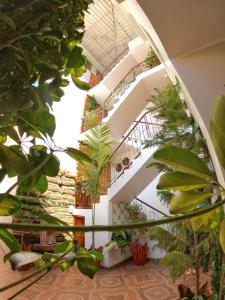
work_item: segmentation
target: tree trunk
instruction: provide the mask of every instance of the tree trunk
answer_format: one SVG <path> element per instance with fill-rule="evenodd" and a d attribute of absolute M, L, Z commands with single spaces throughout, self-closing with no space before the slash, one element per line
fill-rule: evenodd
<path fill-rule="evenodd" d="M 196 271 L 195 278 L 195 296 L 196 300 L 199 295 L 199 278 L 200 280 L 199 271 L 200 267 L 199 258 L 198 239 L 198 234 L 194 233 L 194 238 L 195 254 L 195 273 Z"/>
<path fill-rule="evenodd" d="M 95 225 L 95 197 L 92 201 L 92 225 Z M 92 231 L 92 243 L 91 247 L 94 251 L 95 249 L 95 233 L 96 232 Z"/>

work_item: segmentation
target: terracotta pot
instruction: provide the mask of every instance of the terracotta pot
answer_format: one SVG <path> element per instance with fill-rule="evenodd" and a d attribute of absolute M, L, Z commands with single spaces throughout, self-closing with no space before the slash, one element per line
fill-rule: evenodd
<path fill-rule="evenodd" d="M 127 157 L 125 157 L 122 162 L 122 163 L 124 166 L 128 166 L 130 162 L 130 159 Z"/>
<path fill-rule="evenodd" d="M 146 263 L 148 254 L 148 248 L 149 250 L 147 243 L 143 244 L 139 244 L 137 243 L 131 247 L 132 256 L 134 264 L 138 266 L 142 266 Z"/>
<path fill-rule="evenodd" d="M 121 163 L 117 163 L 119 164 L 116 164 L 116 172 L 121 172 L 123 168 L 122 164 Z"/>

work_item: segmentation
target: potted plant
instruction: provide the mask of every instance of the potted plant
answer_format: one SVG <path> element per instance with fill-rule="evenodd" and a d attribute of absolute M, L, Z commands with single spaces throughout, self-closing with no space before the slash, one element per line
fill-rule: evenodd
<path fill-rule="evenodd" d="M 134 243 L 133 244 L 131 247 L 132 256 L 134 264 L 138 266 L 142 266 L 147 262 L 148 252 L 149 249 L 146 241 L 144 244 L 140 244 L 138 241 Z"/>
<path fill-rule="evenodd" d="M 117 163 L 116 166 L 116 172 L 121 172 L 123 168 L 122 164 L 121 163 Z"/>
<path fill-rule="evenodd" d="M 124 166 L 128 166 L 130 162 L 130 161 L 129 157 L 124 157 L 123 161 L 122 159 L 122 163 Z"/>
<path fill-rule="evenodd" d="M 153 67 L 159 64 L 159 60 L 155 52 L 151 49 L 148 53 L 145 60 L 145 66 L 148 67 Z"/>
<path fill-rule="evenodd" d="M 124 254 L 128 245 L 131 250 L 133 261 L 135 265 L 142 266 L 146 263 L 149 249 L 146 240 L 146 235 L 147 231 L 144 229 L 136 229 L 132 230 L 128 230 L 116 232 L 113 233 L 111 240 L 116 243 L 118 248 L 121 250 L 121 254 Z M 134 223 L 148 220 L 147 217 L 143 210 L 141 204 L 136 203 L 128 204 L 126 205 L 126 209 L 128 214 L 128 218 L 130 223 Z"/>

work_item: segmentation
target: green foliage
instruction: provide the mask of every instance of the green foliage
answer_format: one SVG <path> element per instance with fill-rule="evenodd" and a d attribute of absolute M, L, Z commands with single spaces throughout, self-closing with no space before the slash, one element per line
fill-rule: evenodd
<path fill-rule="evenodd" d="M 176 214 L 188 212 L 193 210 L 201 203 L 205 200 L 209 198 L 213 195 L 212 193 L 196 191 L 185 191 L 183 192 L 177 192 L 172 198 L 170 202 L 170 213 L 172 214 Z"/>
<path fill-rule="evenodd" d="M 191 150 L 195 153 L 204 153 L 204 156 L 207 160 L 208 156 L 208 151 L 204 139 L 198 126 L 195 122 L 193 118 L 188 111 L 184 100 L 182 99 L 181 90 L 179 83 L 178 82 L 174 85 L 170 84 L 165 88 L 163 90 L 155 89 L 155 94 L 151 96 L 150 101 L 149 99 L 150 105 L 149 112 L 153 113 L 155 118 L 161 122 L 162 124 L 160 132 L 153 137 L 155 138 L 146 142 L 146 147 L 158 145 L 159 146 L 167 144 L 170 144 L 182 147 Z"/>
<path fill-rule="evenodd" d="M 186 191 L 196 189 L 200 189 L 206 187 L 208 184 L 208 182 L 200 178 L 191 175 L 175 171 L 177 172 L 168 172 L 161 176 L 158 184 L 157 187 L 158 190 L 173 190 Z M 187 184 L 188 181 L 188 186 Z"/>
<path fill-rule="evenodd" d="M 53 0 L 41 1 L 14 0 L 12 1 L 2 1 L 0 9 L 0 33 L 1 37 L 0 46 L 0 106 L 1 110 L 0 125 L 0 147 L 1 181 L 7 173 L 10 176 L 18 176 L 19 192 L 37 191 L 43 193 L 47 188 L 47 181 L 46 176 L 56 176 L 59 170 L 59 162 L 53 154 L 52 144 L 53 145 L 52 137 L 55 131 L 55 119 L 51 112 L 53 103 L 60 100 L 64 93 L 62 89 L 70 83 L 63 77 L 71 75 L 75 84 L 81 88 L 89 88 L 79 78 L 86 70 L 86 60 L 82 53 L 82 49 L 79 45 L 82 39 L 84 31 L 84 12 L 88 10 L 88 5 L 92 1 L 57 1 Z M 48 147 L 37 146 L 36 138 L 42 139 Z M 8 147 L 7 138 L 13 139 L 13 145 Z M 33 172 L 36 167 L 40 169 Z M 49 161 L 46 159 L 50 155 Z"/>
<path fill-rule="evenodd" d="M 10 250 L 12 252 L 18 252 L 20 249 L 20 247 L 17 241 L 13 235 L 6 229 L 0 229 L 0 238 Z"/>
<path fill-rule="evenodd" d="M 90 112 L 95 110 L 96 106 L 97 106 L 97 102 L 94 96 L 90 96 L 90 100 L 89 109 Z"/>
<path fill-rule="evenodd" d="M 126 248 L 127 246 L 131 246 L 134 241 L 135 243 L 138 239 L 147 237 L 148 233 L 147 229 L 143 228 L 139 228 L 135 229 L 116 232 L 113 232 L 112 235 L 111 240 L 115 242 L 120 249 L 122 254 L 126 252 Z M 124 209 L 126 210 L 128 222 L 132 224 L 132 223 L 143 222 L 148 220 L 148 219 L 145 212 L 144 213 L 143 206 L 139 203 L 135 201 L 131 203 L 126 204 Z"/>
<path fill-rule="evenodd" d="M 117 246 L 121 251 L 121 255 L 122 254 L 126 253 L 126 247 L 130 245 L 132 240 L 132 232 L 130 231 L 124 230 L 126 231 L 113 232 L 112 235 L 111 240 L 114 242 L 116 242 Z"/>
<path fill-rule="evenodd" d="M 167 147 L 162 147 L 153 154 L 153 158 L 161 163 L 168 165 L 171 168 L 176 171 L 178 171 L 192 175 L 202 178 L 213 178 L 213 174 L 212 173 L 204 162 L 194 153 L 190 151 L 183 148 L 180 148 L 176 146 L 165 146 Z M 186 177 L 187 185 L 190 185 L 187 179 Z M 190 180 L 190 176 L 188 179 Z"/>
<path fill-rule="evenodd" d="M 7 195 L 3 193 L 4 194 L 0 194 L 0 216 L 6 216 L 15 215 L 20 209 L 21 204 L 20 203 L 17 198 L 11 195 Z"/>
<path fill-rule="evenodd" d="M 7 174 L 10 178 L 17 176 L 18 180 L 6 193 L 0 195 L 0 215 L 14 215 L 20 210 L 21 206 L 19 197 L 15 197 L 9 194 L 17 184 L 18 185 L 17 193 L 44 193 L 48 186 L 47 176 L 57 176 L 61 165 L 54 152 L 64 152 L 62 148 L 56 147 L 52 138 L 56 128 L 55 118 L 52 113 L 52 107 L 53 103 L 60 100 L 64 93 L 62 88 L 68 85 L 69 81 L 65 77 L 71 76 L 72 80 L 77 87 L 84 90 L 88 90 L 89 86 L 79 78 L 86 72 L 86 59 L 83 55 L 83 50 L 80 45 L 84 32 L 84 14 L 91 0 L 77 1 L 50 0 L 46 1 L 11 0 L 10 2 L 3 0 L 0 6 L 0 94 L 0 106 L 1 110 L 0 123 L 0 182 Z M 35 253 L 19 252 L 19 245 L 11 233 L 5 229 L 0 229 L 0 238 L 9 248 L 11 252 L 6 256 L 5 260 L 9 258 L 13 268 L 16 269 L 26 264 L 35 262 L 36 268 L 50 270 L 56 263 L 63 271 L 72 265 L 76 259 L 76 264 L 82 273 L 92 278 L 99 268 L 95 260 L 103 258 L 97 251 L 93 253 L 84 252 L 75 254 L 77 250 L 73 241 L 69 241 L 56 247 L 55 254 L 45 254 L 41 256 Z M 93 160 L 89 156 L 74 148 L 66 148 L 65 153 L 76 160 L 93 164 Z M 67 224 L 41 210 L 36 212 L 36 217 L 50 224 L 63 226 Z M 37 139 L 41 139 L 40 145 Z"/>
<path fill-rule="evenodd" d="M 81 143 L 84 146 L 92 161 L 92 163 L 87 161 L 83 161 L 84 169 L 84 178 L 87 182 L 87 189 L 92 196 L 94 200 L 100 190 L 99 182 L 102 172 L 108 161 L 112 143 L 113 143 L 112 137 L 108 126 L 104 124 L 101 124 L 96 127 L 89 130 L 89 132 L 85 136 Z"/>
<path fill-rule="evenodd" d="M 145 59 L 145 64 L 147 67 L 151 67 L 152 66 L 156 63 L 157 63 L 159 59 L 158 58 L 155 52 L 151 49 L 148 53 Z"/>
<path fill-rule="evenodd" d="M 194 153 L 188 151 L 180 148 L 180 150 L 175 149 L 175 153 L 171 153 L 171 147 L 165 148 L 158 150 L 154 156 L 158 161 L 160 163 L 166 163 L 170 168 L 188 175 L 189 176 L 181 174 L 179 179 L 175 176 L 171 176 L 171 173 L 165 173 L 160 181 L 159 187 L 179 191 L 170 199 L 170 211 L 174 213 L 180 213 L 184 214 L 194 209 L 194 210 L 198 209 L 201 205 L 210 205 L 210 201 L 201 202 L 215 193 L 219 198 L 225 195 L 225 188 L 221 186 L 215 177 L 204 164 Z M 213 271 L 212 275 L 213 295 L 213 299 L 217 299 L 218 294 L 222 295 L 224 293 L 223 288 L 223 276 L 221 264 L 221 252 L 218 240 L 225 254 L 225 242 L 224 238 L 225 234 L 225 230 L 223 212 L 222 208 L 218 207 L 215 209 L 196 217 L 192 217 L 190 221 L 193 229 L 196 232 L 212 234 L 216 233 L 216 239 L 209 243 L 210 245 L 208 252 L 213 258 Z M 223 131 L 225 114 L 224 116 L 225 109 L 224 111 L 225 96 L 217 97 L 211 120 L 211 132 L 214 145 L 222 166 L 224 167 L 224 151 L 223 144 L 224 139 L 221 133 Z M 202 177 L 208 184 L 199 191 L 200 186 L 193 187 L 197 176 L 200 181 Z M 180 192 L 180 187 L 185 186 L 186 191 Z M 201 246 L 205 244 L 204 240 L 200 242 L 201 250 L 205 248 Z M 220 223 L 219 236 L 219 240 L 217 230 Z M 213 191 L 210 186 L 214 186 Z M 179 153 L 183 155 L 182 159 Z"/>
<path fill-rule="evenodd" d="M 225 102 L 225 96 L 218 96 L 216 100 L 213 110 L 210 123 L 211 134 L 215 150 L 222 166 L 225 168 L 225 148 L 224 144 L 225 136 L 225 124 L 224 120 Z"/>
<path fill-rule="evenodd" d="M 163 257 L 160 261 L 160 263 L 164 266 L 168 266 L 170 269 L 170 274 L 173 279 L 176 279 L 183 275 L 189 269 L 193 267 L 193 262 L 189 255 L 187 255 L 181 252 L 175 251 L 168 253 L 164 258 Z"/>
<path fill-rule="evenodd" d="M 90 129 L 81 142 L 80 142 L 83 147 L 84 145 L 85 150 L 89 155 L 91 162 L 87 160 L 83 160 L 84 179 L 86 182 L 86 188 L 87 192 L 91 195 L 92 205 L 92 224 L 95 225 L 95 203 L 98 196 L 100 192 L 101 186 L 100 181 L 100 177 L 104 168 L 107 164 L 109 160 L 110 150 L 111 152 L 111 146 L 113 142 L 111 133 L 107 124 L 101 124 L 96 127 Z M 92 248 L 95 249 L 95 236 L 93 231 L 92 236 Z"/>

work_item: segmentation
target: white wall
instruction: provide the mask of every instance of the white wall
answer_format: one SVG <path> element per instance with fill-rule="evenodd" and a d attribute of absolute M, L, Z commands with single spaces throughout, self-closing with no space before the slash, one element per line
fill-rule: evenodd
<path fill-rule="evenodd" d="M 220 49 L 209 50 L 210 48 L 206 46 L 205 40 L 201 40 L 208 52 L 197 64 L 197 59 L 199 59 L 197 52 L 193 55 L 180 57 L 176 60 L 171 61 L 166 50 L 167 43 L 176 36 L 172 34 L 166 38 L 154 27 L 153 20 L 148 18 L 145 12 L 151 14 L 151 9 L 146 8 L 149 3 L 141 1 L 142 8 L 135 0 L 127 0 L 122 3 L 136 20 L 145 30 L 148 34 L 149 40 L 152 47 L 158 55 L 160 59 L 164 64 L 166 70 L 172 82 L 176 82 L 176 77 L 179 81 L 188 106 L 192 114 L 199 125 L 206 140 L 215 169 L 218 178 L 221 184 L 225 184 L 223 174 L 217 157 L 207 128 L 212 106 L 212 103 L 218 92 L 221 93 L 223 88 L 221 84 L 224 80 L 224 55 L 222 54 L 220 46 L 215 44 L 217 40 L 214 40 L 214 47 L 219 47 Z M 220 8 L 215 6 L 213 1 L 207 0 L 207 10 L 210 6 L 213 8 L 212 15 L 215 19 L 215 10 Z M 186 1 L 185 5 L 200 5 L 205 9 L 203 2 L 199 3 L 191 1 L 190 3 Z M 197 31 L 193 30 L 191 32 L 191 26 L 186 26 L 185 30 L 189 29 L 190 32 L 189 39 L 192 38 Z M 170 27 L 172 23 L 177 21 L 176 17 L 171 19 L 167 26 Z M 209 96 L 203 95 L 203 89 L 209 90 Z M 224 14 L 220 12 L 220 21 L 224 22 Z M 207 23 L 208 16 L 203 13 L 204 21 Z M 224 36 L 224 26 L 222 26 L 218 32 L 223 32 Z M 211 33 L 210 38 L 214 39 L 216 35 Z M 174 44 L 178 43 L 178 47 L 180 47 L 179 41 L 175 39 Z M 198 10 L 198 14 L 203 12 L 204 9 Z M 214 84 L 214 73 L 215 72 L 216 84 Z M 224 6 L 224 2 L 221 0 L 220 5 Z M 175 12 L 178 18 L 180 17 L 176 10 Z M 197 40 L 200 41 L 199 36 L 196 36 Z M 185 34 L 180 35 L 185 39 Z M 190 67 L 186 68 L 189 63 L 191 63 Z M 160 20 L 159 16 L 154 20 Z M 212 98 L 210 103 L 208 96 Z M 202 106 L 204 106 L 204 110 L 201 112 Z M 213 67 L 213 62 L 215 59 L 215 64 Z M 154 5 L 158 4 L 155 0 Z M 179 2 L 179 5 L 182 9 L 182 6 Z M 217 27 L 211 27 L 213 30 Z M 210 70 L 213 71 L 210 76 Z M 192 89 L 189 88 L 194 84 Z M 185 13 L 183 9 L 181 13 Z M 211 14 L 209 11 L 209 15 L 211 18 Z M 199 18 L 197 22 L 201 22 Z M 209 37 L 209 35 L 205 35 L 205 37 Z M 196 49 L 197 45 L 192 49 Z M 195 62 L 198 66 L 195 67 Z M 166 14 L 170 16 L 167 11 Z M 191 25 L 190 20 L 188 24 Z M 215 57 L 219 54 L 218 58 Z M 164 26 L 166 31 L 166 26 Z"/>
<path fill-rule="evenodd" d="M 159 198 L 157 195 L 157 189 L 156 187 L 159 181 L 159 179 L 161 175 L 160 174 L 151 182 L 150 183 L 137 197 L 141 200 L 165 213 L 165 214 L 169 214 L 168 207 L 164 205 L 160 202 Z"/>
<path fill-rule="evenodd" d="M 88 94 L 92 96 L 95 96 L 97 102 L 102 105 L 107 98 L 114 89 L 127 74 L 132 68 L 145 59 L 149 50 L 149 45 L 148 43 L 144 43 L 143 40 L 140 44 L 140 40 L 136 39 L 133 41 L 131 41 L 130 46 L 130 51 L 107 75 L 99 84 L 90 90 Z"/>
<path fill-rule="evenodd" d="M 135 81 L 131 84 L 124 94 L 120 97 L 119 101 L 115 104 L 113 109 L 109 112 L 108 116 L 102 121 L 108 124 L 113 135 L 116 141 L 118 141 L 122 138 L 124 134 L 142 112 L 144 113 L 144 109 L 146 108 L 147 102 L 151 95 L 155 93 L 154 89 L 157 88 L 161 89 L 165 87 L 169 83 L 169 79 L 166 74 L 163 65 L 159 65 L 139 75 Z"/>
<path fill-rule="evenodd" d="M 176 69 L 186 86 L 191 96 L 194 100 L 197 108 L 201 115 L 209 131 L 210 123 L 210 117 L 215 99 L 219 94 L 225 94 L 225 42 L 223 42 L 207 48 L 198 51 L 192 54 L 174 59 L 172 62 Z"/>

